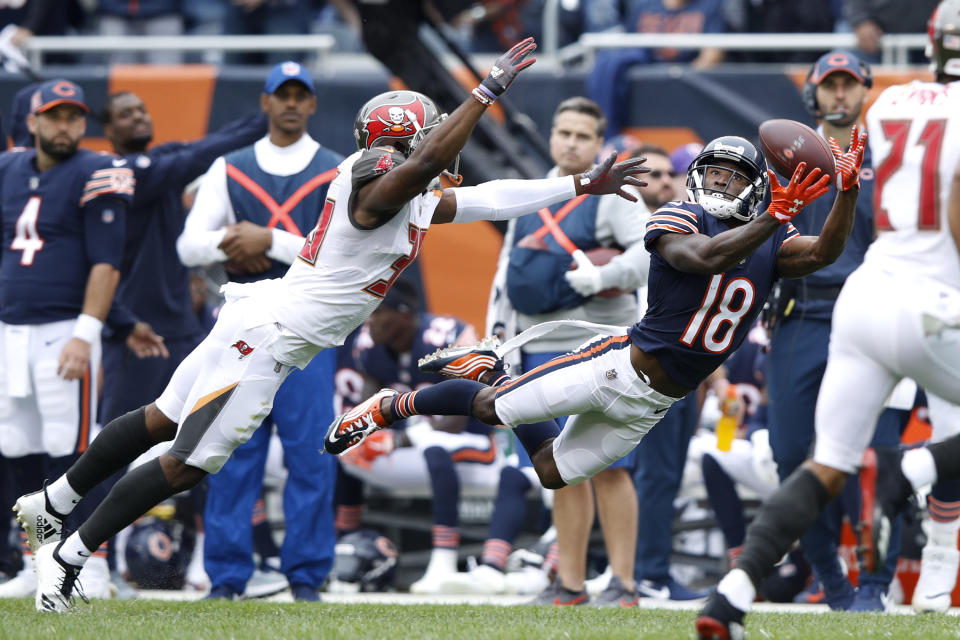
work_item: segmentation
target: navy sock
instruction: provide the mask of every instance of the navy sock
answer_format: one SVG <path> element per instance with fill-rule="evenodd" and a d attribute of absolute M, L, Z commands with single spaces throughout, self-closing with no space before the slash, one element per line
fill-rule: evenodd
<path fill-rule="evenodd" d="M 526 494 L 531 486 L 531 482 L 521 470 L 515 467 L 504 467 L 501 471 L 494 507 L 490 522 L 488 537 L 507 541 L 513 543 L 523 526 L 526 515 Z"/>
<path fill-rule="evenodd" d="M 424 450 L 423 454 L 426 461 L 433 494 L 432 503 L 434 524 L 455 528 L 458 527 L 458 505 L 460 490 L 459 479 L 450 453 L 441 446 L 431 446 Z"/>
<path fill-rule="evenodd" d="M 472 416 L 472 401 L 480 390 L 488 387 L 484 384 L 469 380 L 458 379 L 445 381 L 413 392 L 398 394 L 391 402 L 390 411 L 396 421 L 414 415 L 455 415 Z"/>
<path fill-rule="evenodd" d="M 775 565 L 791 546 L 817 518 L 830 499 L 827 489 L 809 469 L 800 467 L 783 482 L 776 492 L 766 499 L 747 531 L 744 547 L 737 561 L 737 568 L 744 570 L 756 587 L 772 571 Z"/>
<path fill-rule="evenodd" d="M 518 440 L 532 459 L 534 454 L 544 442 L 552 438 L 556 438 L 560 433 L 560 428 L 556 421 L 552 419 L 550 420 L 529 424 L 519 425 L 513 429 Z"/>
<path fill-rule="evenodd" d="M 106 498 L 86 521 L 79 527 L 78 532 L 83 543 L 88 549 L 95 550 L 104 542 L 148 511 L 152 507 L 178 492 L 168 483 L 158 457 L 148 462 L 129 471 L 113 488 Z"/>
<path fill-rule="evenodd" d="M 702 460 L 702 469 L 704 484 L 707 489 L 707 497 L 724 537 L 728 549 L 742 546 L 744 541 L 746 529 L 745 519 L 743 515 L 743 504 L 737 493 L 734 483 L 713 456 L 704 453 Z"/>
<path fill-rule="evenodd" d="M 140 455 L 157 443 L 146 428 L 145 408 L 141 407 L 110 421 L 91 443 L 89 447 L 66 473 L 69 484 L 79 495 L 85 495 L 116 472 L 124 469 Z"/>
<path fill-rule="evenodd" d="M 930 493 L 931 497 L 938 501 L 947 503 L 960 502 L 960 478 L 953 478 L 936 482 L 933 486 Z"/>

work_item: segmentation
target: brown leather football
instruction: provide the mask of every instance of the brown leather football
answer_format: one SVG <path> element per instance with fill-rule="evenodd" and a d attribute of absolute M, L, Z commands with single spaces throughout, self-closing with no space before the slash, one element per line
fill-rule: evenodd
<path fill-rule="evenodd" d="M 761 150 L 770 166 L 784 179 L 789 179 L 800 162 L 806 162 L 808 171 L 816 166 L 833 179 L 835 174 L 834 159 L 826 140 L 808 126 L 796 121 L 785 119 L 773 119 L 762 123 L 758 131 Z"/>

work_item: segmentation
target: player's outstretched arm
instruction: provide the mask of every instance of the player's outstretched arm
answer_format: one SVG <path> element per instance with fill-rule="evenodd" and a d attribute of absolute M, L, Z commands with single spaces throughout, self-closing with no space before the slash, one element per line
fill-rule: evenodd
<path fill-rule="evenodd" d="M 642 165 L 647 159 L 640 156 L 615 163 L 616 153 L 612 153 L 609 157 L 589 171 L 571 176 L 533 180 L 496 180 L 472 187 L 463 187 L 445 190 L 432 219 L 433 224 L 453 222 L 463 223 L 481 220 L 506 220 L 535 212 L 544 207 L 581 195 L 599 195 L 616 194 L 635 203 L 638 198 L 622 188 L 627 185 L 643 188 L 647 184 L 639 177 L 650 170 Z"/>
<path fill-rule="evenodd" d="M 454 112 L 428 134 L 411 155 L 400 166 L 362 187 L 356 194 L 353 211 L 356 221 L 362 225 L 373 226 L 391 217 L 405 204 L 428 187 L 454 160 L 465 144 L 483 113 L 509 86 L 520 72 L 536 61 L 531 56 L 537 47 L 533 38 L 526 38 L 497 59 L 488 76 Z"/>
<path fill-rule="evenodd" d="M 749 222 L 718 234 L 712 237 L 702 234 L 665 234 L 654 239 L 656 250 L 669 264 L 678 270 L 691 273 L 712 274 L 721 273 L 735 266 L 748 256 L 776 232 L 782 224 L 786 224 L 805 206 L 828 190 L 829 178 L 816 167 L 806 173 L 806 163 L 800 162 L 786 185 L 780 185 L 775 175 L 768 170 L 771 187 L 771 203 L 766 212 Z"/>
<path fill-rule="evenodd" d="M 837 196 L 819 236 L 802 236 L 784 245 L 778 253 L 777 268 L 781 276 L 789 278 L 803 277 L 834 262 L 841 254 L 854 224 L 857 198 L 859 193 L 859 174 L 867 137 L 866 131 L 854 126 L 851 132 L 852 145 L 846 153 L 842 152 L 836 140 L 831 137 L 828 141 L 835 160 Z"/>

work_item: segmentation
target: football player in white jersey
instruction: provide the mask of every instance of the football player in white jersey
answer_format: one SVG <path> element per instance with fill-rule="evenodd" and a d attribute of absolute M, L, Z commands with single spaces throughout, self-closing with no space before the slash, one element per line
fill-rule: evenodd
<path fill-rule="evenodd" d="M 816 406 L 816 441 L 813 458 L 804 463 L 765 504 L 748 531 L 744 548 L 735 567 L 722 579 L 695 623 L 700 638 L 731 638 L 742 632 L 742 619 L 755 597 L 756 587 L 860 465 L 885 401 L 902 377 L 912 378 L 943 404 L 960 402 L 960 123 L 960 0 L 943 0 L 930 19 L 930 56 L 935 76 L 934 82 L 916 81 L 886 89 L 866 115 L 875 170 L 875 215 L 879 236 L 867 251 L 864 262 L 846 281 L 835 307 L 827 367 Z M 886 554 L 892 520 L 917 488 L 960 475 L 960 435 L 944 434 L 945 440 L 902 454 L 896 449 L 876 449 L 877 471 L 861 479 L 873 489 L 874 502 L 864 504 L 860 544 L 866 549 L 863 559 L 867 571 L 876 571 Z M 942 599 L 946 609 L 958 568 L 953 558 L 952 574 Z M 950 548 L 956 554 L 957 525 L 952 525 Z M 943 557 L 938 573 L 948 573 L 950 558 Z M 950 534 L 937 534 L 941 546 Z M 935 604 L 927 593 L 928 610 Z"/>
<path fill-rule="evenodd" d="M 540 180 L 499 180 L 473 187 L 439 190 L 439 175 L 453 163 L 482 115 L 534 59 L 535 42 L 529 37 L 496 60 L 490 74 L 448 118 L 426 96 L 408 91 L 387 92 L 372 99 L 359 110 L 355 130 L 359 151 L 341 163 L 316 226 L 308 235 L 299 256 L 283 278 L 225 287 L 227 302 L 209 336 L 180 364 L 167 388 L 155 402 L 112 421 L 68 472 L 40 491 L 20 497 L 15 508 L 32 546 L 38 546 L 37 530 L 43 533 L 44 545 L 36 551 L 38 610 L 60 612 L 70 608 L 76 577 L 91 551 L 161 500 L 195 485 L 208 473 L 216 473 L 239 445 L 247 440 L 271 409 L 274 395 L 291 367 L 303 368 L 319 350 L 337 345 L 375 309 L 399 273 L 416 258 L 429 224 L 514 218 L 577 195 L 618 193 L 631 200 L 637 199 L 622 189 L 625 185 L 644 186 L 642 158 L 614 164 L 615 155 L 588 172 L 570 177 Z M 63 518 L 83 495 L 156 443 L 176 438 L 170 451 L 128 473 L 75 534 L 59 541 Z"/>

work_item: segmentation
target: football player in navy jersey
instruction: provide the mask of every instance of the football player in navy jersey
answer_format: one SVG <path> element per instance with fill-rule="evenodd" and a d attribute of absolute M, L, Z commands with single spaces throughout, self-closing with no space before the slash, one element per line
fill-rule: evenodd
<path fill-rule="evenodd" d="M 51 80 L 40 85 L 31 96 L 27 124 L 36 146 L 0 155 L 0 205 L 2 209 L 2 262 L 0 266 L 0 432 L 0 454 L 18 461 L 34 454 L 46 454 L 55 459 L 48 473 L 87 448 L 96 418 L 97 400 L 96 373 L 100 365 L 100 333 L 119 281 L 126 213 L 134 190 L 134 176 L 125 159 L 77 149 L 86 129 L 87 108 L 81 87 L 67 80 Z M 44 465 L 32 464 L 18 476 L 25 488 L 42 480 Z"/>
<path fill-rule="evenodd" d="M 469 414 L 489 424 L 511 426 L 528 452 L 543 486 L 551 489 L 582 482 L 629 452 L 658 421 L 674 402 L 690 393 L 740 345 L 760 311 L 775 277 L 800 277 L 831 263 L 841 252 L 852 225 L 858 190 L 858 173 L 866 137 L 863 132 L 846 154 L 832 146 L 837 166 L 838 195 L 820 236 L 800 236 L 790 221 L 804 206 L 827 191 L 829 178 L 800 162 L 786 186 L 779 183 L 757 148 L 744 138 L 725 136 L 711 141 L 690 165 L 687 185 L 691 202 L 672 201 L 655 212 L 648 221 L 645 241 L 651 257 L 647 311 L 642 320 L 632 327 L 600 327 L 604 334 L 575 351 L 510 380 L 503 370 L 502 359 L 492 339 L 472 347 L 444 349 L 421 362 L 421 368 L 459 378 L 410 393 L 379 393 L 333 423 L 331 431 L 367 434 L 400 419 L 420 414 Z M 510 348 L 551 328 L 540 324 L 510 342 Z M 553 418 L 573 415 L 561 434 Z"/>
<path fill-rule="evenodd" d="M 381 432 L 344 456 L 337 492 L 345 503 L 338 511 L 339 521 L 344 524 L 351 513 L 358 514 L 363 481 L 375 486 L 397 489 L 430 488 L 433 502 L 432 552 L 425 574 L 410 586 L 411 593 L 441 593 L 444 579 L 455 573 L 460 536 L 458 506 L 462 485 L 494 490 L 499 479 L 500 460 L 492 436 L 493 426 L 460 416 L 446 416 L 433 420 L 416 418 Z M 443 376 L 419 371 L 417 361 L 442 346 L 474 344 L 478 337 L 472 326 L 454 317 L 421 312 L 417 290 L 407 280 L 399 280 L 368 321 L 344 347 L 338 350 L 337 392 L 346 406 L 354 406 L 370 392 L 384 385 L 402 391 L 425 388 L 444 380 Z M 352 523 L 359 528 L 359 516 Z"/>

